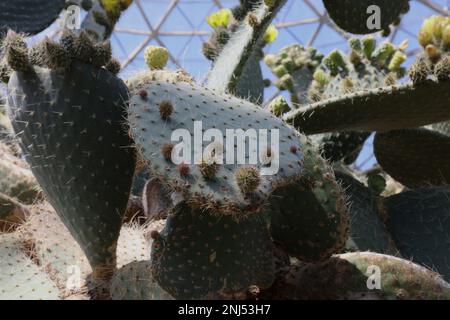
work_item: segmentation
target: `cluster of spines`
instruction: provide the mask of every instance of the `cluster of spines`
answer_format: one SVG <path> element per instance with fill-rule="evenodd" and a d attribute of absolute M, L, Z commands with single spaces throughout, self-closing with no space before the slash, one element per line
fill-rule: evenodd
<path fill-rule="evenodd" d="M 73 60 L 75 59 L 88 64 L 91 64 L 97 67 L 103 67 L 116 75 L 120 70 L 120 63 L 112 57 L 111 47 L 109 42 L 96 43 L 87 32 L 83 30 L 78 34 L 70 30 L 66 29 L 62 34 L 59 43 L 46 38 L 29 49 L 22 34 L 18 34 L 13 31 L 9 31 L 3 42 L 3 46 L 5 54 L 5 61 L 7 65 L 2 66 L 2 80 L 9 80 L 10 69 L 23 72 L 29 72 L 33 66 L 48 68 L 53 70 L 70 68 Z"/>

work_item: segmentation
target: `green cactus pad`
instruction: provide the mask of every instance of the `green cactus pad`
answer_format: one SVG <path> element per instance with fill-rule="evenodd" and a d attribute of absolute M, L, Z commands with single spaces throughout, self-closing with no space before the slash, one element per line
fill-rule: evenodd
<path fill-rule="evenodd" d="M 126 102 L 128 98 L 128 90 L 122 81 L 104 69 L 74 61 L 68 70 L 52 70 L 34 67 L 34 72 L 25 73 L 17 72 L 13 74 L 8 85 L 8 96 L 9 112 L 14 129 L 21 141 L 21 146 L 34 174 L 49 200 L 84 250 L 94 269 L 102 265 L 115 265 L 115 248 L 127 202 L 135 165 L 134 151 L 124 123 Z"/>
<path fill-rule="evenodd" d="M 278 118 L 248 102 L 228 95 L 223 95 L 194 84 L 183 82 L 174 83 L 155 81 L 151 81 L 142 91 L 131 98 L 129 121 L 136 144 L 149 162 L 151 174 L 159 177 L 161 182 L 172 190 L 181 191 L 188 202 L 196 206 L 224 214 L 238 215 L 249 214 L 259 209 L 273 190 L 281 185 L 295 182 L 300 176 L 302 165 L 302 152 L 297 133 Z M 279 171 L 272 175 L 262 175 L 256 192 L 244 194 L 237 185 L 235 175 L 239 169 L 248 166 L 249 158 L 245 160 L 246 164 L 236 164 L 238 142 L 227 148 L 227 143 L 233 143 L 232 138 L 226 139 L 226 129 L 235 130 L 243 130 L 254 129 L 256 133 L 265 128 L 270 138 L 272 129 L 279 129 L 279 152 L 272 148 L 274 160 L 279 159 Z M 203 176 L 199 166 L 202 157 L 201 153 L 211 142 L 202 142 L 202 148 L 196 155 L 194 151 L 188 151 L 192 160 L 181 167 L 166 159 L 165 152 L 160 152 L 163 146 L 170 143 L 177 144 L 179 140 L 171 142 L 171 136 L 175 129 L 185 129 L 193 136 L 192 143 L 201 136 L 194 131 L 196 121 L 201 121 L 202 130 L 217 129 L 224 137 L 223 142 L 215 141 L 213 145 L 219 150 L 223 149 L 222 164 L 214 179 L 207 179 Z M 161 117 L 160 103 L 170 104 L 174 111 L 166 121 Z M 251 166 L 262 172 L 267 169 L 263 162 L 256 159 L 257 164 Z M 234 165 L 226 161 L 227 153 L 234 152 Z M 268 152 L 268 147 L 260 147 L 258 153 Z M 260 139 L 257 144 L 265 142 Z M 275 146 L 268 141 L 268 145 Z M 295 152 L 290 151 L 295 147 Z M 245 156 L 249 155 L 245 150 Z"/>
<path fill-rule="evenodd" d="M 46 269 L 60 289 L 64 296 L 78 291 L 80 287 L 84 285 L 84 280 L 92 271 L 87 259 L 80 246 L 74 239 L 67 228 L 52 208 L 48 203 L 44 202 L 30 207 L 31 214 L 25 223 L 21 226 L 19 230 L 23 236 L 24 241 L 33 245 L 36 258 L 39 260 L 41 265 Z M 67 288 L 68 279 L 74 276 L 79 276 L 82 283 L 70 283 L 74 287 Z"/>
<path fill-rule="evenodd" d="M 445 187 L 437 187 L 435 188 L 425 188 L 401 193 L 387 198 L 385 205 L 388 219 L 387 224 L 394 240 L 401 254 L 406 258 L 411 258 L 415 262 L 431 268 L 441 274 L 448 281 L 450 281 L 450 221 L 449 217 L 450 207 L 450 189 Z"/>
<path fill-rule="evenodd" d="M 308 134 L 321 133 L 333 131 L 361 130 L 366 131 L 387 131 L 406 128 L 412 128 L 437 122 L 450 120 L 450 112 L 447 104 L 450 99 L 450 82 L 436 82 L 430 80 L 416 87 L 411 84 L 402 85 L 368 90 L 349 94 L 316 103 L 292 112 L 284 117 L 286 122 L 293 125 L 299 130 Z"/>
<path fill-rule="evenodd" d="M 177 299 L 205 299 L 224 298 L 234 294 L 245 292 L 249 286 L 253 285 L 263 288 L 269 287 L 274 279 L 274 265 L 272 244 L 264 218 L 258 215 L 245 218 L 238 222 L 229 217 L 216 217 L 207 212 L 190 209 L 184 204 L 180 204 L 169 218 L 163 231 L 157 235 L 152 247 L 152 257 L 153 275 L 161 287 Z"/>
<path fill-rule="evenodd" d="M 125 265 L 115 273 L 111 283 L 111 296 L 113 300 L 173 300 L 173 298 L 159 286 L 152 276 L 152 269 L 151 262 L 147 261 L 136 261 Z"/>
<path fill-rule="evenodd" d="M 351 176 L 340 171 L 335 171 L 336 177 L 341 184 L 347 196 L 350 218 L 350 236 L 346 245 L 346 249 L 354 251 L 375 251 L 375 252 L 392 254 L 396 253 L 395 247 L 389 234 L 379 213 L 379 206 L 382 202 L 381 198 L 375 192 L 364 185 Z"/>
<path fill-rule="evenodd" d="M 121 229 L 117 247 L 117 267 L 120 268 L 126 265 L 135 261 L 144 261 L 150 259 L 151 244 L 151 240 L 152 239 L 148 240 L 145 235 L 145 228 L 136 224 L 130 224 L 123 225 Z"/>
<path fill-rule="evenodd" d="M 19 235 L 14 233 L 9 234 L 0 234 L 0 300 L 59 300 L 59 290 L 42 268 L 35 264 L 30 257 L 25 254 L 24 248 L 22 248 Z"/>
<path fill-rule="evenodd" d="M 366 140 L 371 134 L 367 132 L 359 132 L 352 131 L 348 132 L 341 132 L 321 134 L 311 136 L 312 141 L 319 145 L 322 152 L 322 156 L 330 162 L 335 162 L 342 161 L 346 164 L 352 164 L 357 158 Z"/>
<path fill-rule="evenodd" d="M 234 96 L 245 99 L 253 103 L 260 105 L 264 102 L 264 81 L 259 59 L 259 57 L 253 56 L 247 62 L 236 86 Z"/>
<path fill-rule="evenodd" d="M 287 277 L 287 281 L 290 285 L 286 286 L 286 298 L 321 300 L 429 300 L 450 300 L 450 285 L 437 274 L 410 261 L 387 255 L 369 252 L 339 254 L 324 263 L 296 266 Z M 376 287 L 377 283 L 373 281 L 379 269 L 380 289 Z"/>
<path fill-rule="evenodd" d="M 378 162 L 385 171 L 396 180 L 409 188 L 431 186 L 450 185 L 450 164 L 448 160 L 450 156 L 450 136 L 435 131 L 423 128 L 416 129 L 398 130 L 380 134 L 376 134 L 374 142 L 374 152 Z"/>
<path fill-rule="evenodd" d="M 334 177 L 332 169 L 320 155 L 319 149 L 305 138 L 301 138 L 305 157 L 304 164 L 305 166 L 301 182 L 296 185 L 283 187 L 275 191 L 269 199 L 270 207 L 271 225 L 270 230 L 275 243 L 279 244 L 288 253 L 303 261 L 315 261 L 329 258 L 333 254 L 339 252 L 344 246 L 348 236 L 348 215 L 343 192 Z"/>
<path fill-rule="evenodd" d="M 383 30 L 389 30 L 389 25 L 395 22 L 405 13 L 409 10 L 409 0 L 398 0 L 394 1 L 388 0 L 323 0 L 326 10 L 335 23 L 343 30 L 355 34 L 368 34 L 377 32 Z M 367 12 L 370 5 L 376 5 L 381 9 L 379 13 L 381 25 L 379 29 L 370 29 L 368 26 L 368 20 L 374 13 Z"/>
<path fill-rule="evenodd" d="M 8 2 L 2 1 L 0 4 L 0 38 L 2 38 L 8 29 L 11 29 L 20 32 L 30 34 L 36 34 L 48 27 L 52 23 L 57 19 L 65 4 L 65 0 L 42 0 L 38 1 L 32 0 L 16 0 Z"/>
<path fill-rule="evenodd" d="M 11 153 L 6 145 L 0 142 L 0 150 L 1 154 L 0 163 L 0 192 L 16 199 L 25 204 L 30 204 L 35 201 L 38 193 L 38 185 L 33 175 L 25 163 L 20 159 Z"/>

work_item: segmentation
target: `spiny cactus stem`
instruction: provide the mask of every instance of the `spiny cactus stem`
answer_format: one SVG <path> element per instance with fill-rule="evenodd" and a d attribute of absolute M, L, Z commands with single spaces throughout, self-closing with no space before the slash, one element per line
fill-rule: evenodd
<path fill-rule="evenodd" d="M 275 0 L 270 8 L 265 5 L 263 0 L 255 9 L 253 14 L 260 20 L 258 25 L 253 27 L 249 25 L 248 21 L 244 21 L 224 48 L 221 55 L 217 59 L 213 68 L 210 72 L 207 81 L 209 88 L 222 92 L 228 91 L 232 93 L 236 91 L 236 86 L 246 64 L 254 52 L 255 48 L 259 48 L 258 44 L 264 41 L 264 36 L 267 29 L 278 12 L 288 0 Z"/>

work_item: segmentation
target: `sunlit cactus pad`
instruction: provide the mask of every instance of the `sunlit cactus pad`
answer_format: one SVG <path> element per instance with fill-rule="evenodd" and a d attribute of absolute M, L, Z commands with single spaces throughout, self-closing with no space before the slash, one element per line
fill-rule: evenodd
<path fill-rule="evenodd" d="M 299 178 L 302 167 L 302 149 L 296 132 L 273 115 L 244 100 L 227 95 L 221 95 L 200 86 L 184 82 L 174 83 L 154 81 L 131 98 L 129 120 L 133 136 L 138 147 L 149 162 L 152 176 L 160 176 L 162 182 L 175 190 L 183 192 L 186 200 L 192 204 L 218 212 L 233 214 L 245 211 L 249 213 L 257 209 L 274 189 L 281 185 L 292 183 Z M 200 152 L 194 152 L 195 140 L 202 141 L 202 131 L 213 129 L 224 137 L 222 141 L 213 141 L 218 155 L 223 149 L 223 157 L 219 157 L 225 164 L 220 164 L 211 172 L 202 169 L 202 152 L 211 142 L 200 142 Z M 177 129 L 187 129 L 192 139 L 190 163 L 174 164 L 172 160 L 173 153 L 169 146 L 177 144 L 179 140 L 171 141 L 171 135 Z M 246 139 L 247 147 L 245 151 L 240 153 L 246 157 L 244 165 L 237 163 L 238 148 L 243 143 L 234 143 L 232 138 L 226 139 L 226 129 L 232 130 L 239 129 L 245 130 L 254 129 L 256 140 L 249 144 Z M 261 175 L 255 184 L 244 187 L 238 183 L 237 175 L 244 170 L 256 170 Z M 269 175 L 263 175 L 262 173 L 279 159 L 279 171 Z M 270 141 L 274 129 L 279 130 L 279 153 L 277 149 L 278 140 Z M 253 144 L 250 151 L 255 151 L 256 161 L 249 164 L 249 146 Z M 266 129 L 268 139 L 258 139 L 261 129 Z M 227 152 L 234 151 L 234 157 L 229 157 L 233 161 L 227 161 Z M 259 153 L 263 155 L 262 159 L 271 158 L 264 162 L 259 160 Z M 195 132 L 195 126 L 200 124 L 203 127 Z M 262 145 L 267 140 L 267 146 Z M 209 156 L 205 153 L 204 159 Z"/>
<path fill-rule="evenodd" d="M 360 130 L 367 131 L 386 131 L 407 128 L 412 128 L 437 122 L 445 121 L 450 119 L 450 110 L 449 106 L 450 96 L 450 81 L 438 82 L 430 80 L 417 86 L 410 84 L 380 88 L 348 94 L 313 104 L 295 111 L 285 116 L 285 120 L 303 132 L 310 134 L 334 131 Z"/>

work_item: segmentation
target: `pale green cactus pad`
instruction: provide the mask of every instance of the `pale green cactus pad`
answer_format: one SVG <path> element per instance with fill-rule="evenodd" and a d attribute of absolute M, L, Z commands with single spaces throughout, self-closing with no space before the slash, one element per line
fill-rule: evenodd
<path fill-rule="evenodd" d="M 0 234 L 0 300 L 59 300 L 59 292 L 57 287 L 43 269 L 34 263 L 30 257 L 26 255 L 21 246 L 19 235 L 14 233 L 10 234 Z"/>
<path fill-rule="evenodd" d="M 295 182 L 300 176 L 302 168 L 302 148 L 298 138 L 299 134 L 276 117 L 248 102 L 229 95 L 218 94 L 214 91 L 197 85 L 184 82 L 177 83 L 154 81 L 150 81 L 147 86 L 131 98 L 129 120 L 133 137 L 139 149 L 149 162 L 151 174 L 159 177 L 162 183 L 177 191 L 181 191 L 188 202 L 200 207 L 227 214 L 248 214 L 259 209 L 271 192 L 279 186 Z M 223 156 L 216 157 L 218 166 L 214 176 L 207 179 L 201 169 L 202 152 L 212 141 L 201 141 L 202 133 L 208 129 L 213 129 L 223 137 L 223 141 L 215 140 L 212 145 L 217 155 L 223 150 Z M 178 144 L 179 137 L 173 142 L 171 137 L 176 129 L 184 129 L 192 143 L 190 150 L 186 151 L 190 158 L 190 163 L 185 163 L 181 169 L 179 164 L 174 164 L 172 160 L 173 152 L 164 152 L 164 146 Z M 249 156 L 249 152 L 237 150 L 244 144 L 236 143 L 232 138 L 226 139 L 226 130 L 240 130 L 254 129 L 255 136 L 250 139 L 250 151 L 255 151 L 254 163 L 248 164 L 249 158 L 244 159 L 245 164 L 239 164 L 236 155 Z M 255 185 L 255 191 L 241 190 L 235 178 L 236 172 L 245 167 L 255 168 L 261 174 L 259 183 Z M 269 167 L 279 161 L 279 171 L 274 174 L 263 174 Z M 269 141 L 275 128 L 279 134 L 278 151 L 276 139 Z M 258 139 L 257 135 L 262 133 L 265 129 L 269 139 Z M 170 111 L 168 115 L 163 116 L 162 105 Z M 194 145 L 196 139 L 200 142 L 198 146 Z M 266 154 L 270 154 L 271 158 L 267 161 Z M 223 166 L 219 161 L 226 162 Z M 266 140 L 268 145 L 263 145 Z"/>
<path fill-rule="evenodd" d="M 151 263 L 148 261 L 136 261 L 125 265 L 116 272 L 112 280 L 110 292 L 113 300 L 173 300 L 173 298 L 159 286 L 157 282 L 153 279 L 151 269 Z"/>

